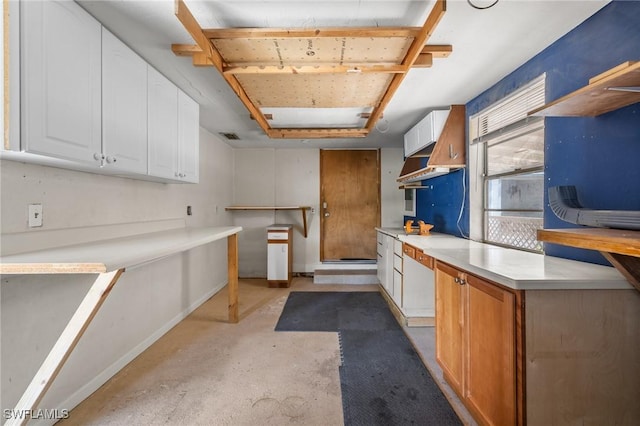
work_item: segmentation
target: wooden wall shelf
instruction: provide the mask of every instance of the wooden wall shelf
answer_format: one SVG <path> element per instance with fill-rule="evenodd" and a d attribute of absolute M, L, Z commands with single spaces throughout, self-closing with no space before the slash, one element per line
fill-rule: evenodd
<path fill-rule="evenodd" d="M 275 211 L 282 210 L 300 210 L 302 215 L 303 227 L 303 234 L 306 239 L 308 235 L 308 231 L 306 211 L 311 210 L 311 206 L 229 206 L 224 210 L 231 211 L 260 211 L 271 210 Z"/>
<path fill-rule="evenodd" d="M 597 116 L 635 103 L 640 102 L 640 92 L 632 90 L 640 88 L 640 62 L 628 61 L 590 79 L 588 85 L 541 107 L 530 111 L 527 115 L 544 116 Z"/>
<path fill-rule="evenodd" d="M 607 260 L 612 263 L 639 292 L 640 290 L 640 231 L 625 230 L 602 228 L 573 228 L 571 229 L 553 229 L 537 230 L 537 236 L 539 241 L 564 245 L 573 247 L 600 251 Z"/>

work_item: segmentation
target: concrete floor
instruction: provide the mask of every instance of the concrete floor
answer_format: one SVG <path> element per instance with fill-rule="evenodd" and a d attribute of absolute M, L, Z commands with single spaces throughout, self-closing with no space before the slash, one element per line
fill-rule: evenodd
<path fill-rule="evenodd" d="M 68 419 L 61 421 L 59 425 L 275 425 L 289 424 L 312 425 L 340 425 L 344 422 L 338 369 L 340 358 L 337 332 L 274 332 L 274 328 L 290 291 L 378 291 L 378 285 L 314 285 L 311 278 L 295 278 L 290 289 L 267 288 L 266 280 L 240 279 L 239 294 L 240 323 L 227 324 L 227 297 L 226 288 L 206 302 L 129 364 L 92 395 L 71 411 Z M 408 333 L 426 363 L 433 359 L 433 328 L 414 328 Z M 448 398 L 465 423 L 474 423 L 451 393 Z M 438 372 L 431 370 L 432 375 L 437 379 Z"/>

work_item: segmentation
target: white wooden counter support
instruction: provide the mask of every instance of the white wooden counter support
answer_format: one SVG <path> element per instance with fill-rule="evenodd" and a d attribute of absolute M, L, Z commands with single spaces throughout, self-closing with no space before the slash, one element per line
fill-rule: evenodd
<path fill-rule="evenodd" d="M 55 248 L 0 257 L 0 274 L 99 274 L 17 404 L 14 412 L 25 413 L 35 409 L 39 403 L 122 273 L 129 269 L 227 237 L 228 257 L 228 266 L 229 322 L 234 323 L 238 322 L 238 276 L 237 233 L 241 231 L 242 227 L 207 227 L 203 228 L 183 228 Z M 28 415 L 21 418 L 16 417 L 8 420 L 4 425 L 25 425 L 29 419 Z"/>

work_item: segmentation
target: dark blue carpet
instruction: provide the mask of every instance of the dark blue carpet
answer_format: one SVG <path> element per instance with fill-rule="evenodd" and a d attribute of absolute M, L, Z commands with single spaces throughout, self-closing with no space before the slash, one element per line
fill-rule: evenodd
<path fill-rule="evenodd" d="M 378 292 L 291 292 L 276 326 L 275 331 L 338 331 L 341 346 L 342 364 L 339 369 L 341 385 L 345 426 L 367 425 L 432 425 L 445 426 L 462 424 L 420 359 L 404 332 L 391 313 L 386 302 Z"/>

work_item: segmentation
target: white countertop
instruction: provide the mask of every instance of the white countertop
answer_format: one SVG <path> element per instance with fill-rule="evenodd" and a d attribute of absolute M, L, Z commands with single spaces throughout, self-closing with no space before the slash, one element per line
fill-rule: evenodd
<path fill-rule="evenodd" d="M 0 257 L 0 274 L 51 273 L 102 273 L 126 268 L 130 268 L 230 236 L 241 231 L 243 227 L 235 226 L 222 227 L 182 228 L 98 241 L 54 248 Z"/>
<path fill-rule="evenodd" d="M 375 228 L 381 232 L 391 236 L 418 248 L 428 255 L 478 276 L 516 290 L 556 290 L 579 289 L 629 289 L 633 288 L 616 268 L 500 247 L 477 242 L 445 234 L 432 233 L 428 236 L 406 235 L 404 228 Z"/>

